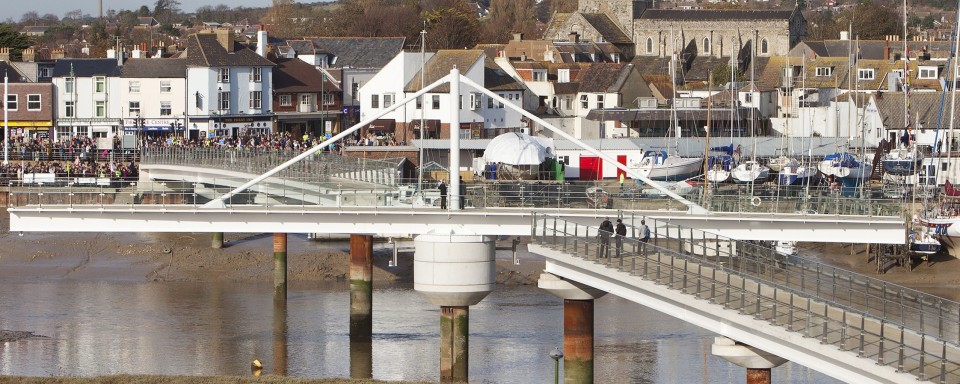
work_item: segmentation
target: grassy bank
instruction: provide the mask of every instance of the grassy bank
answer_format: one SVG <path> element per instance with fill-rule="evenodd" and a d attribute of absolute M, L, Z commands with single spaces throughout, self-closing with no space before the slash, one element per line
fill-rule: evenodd
<path fill-rule="evenodd" d="M 117 376 L 105 376 L 84 378 L 68 377 L 8 377 L 0 376 L 0 383 L 5 384 L 138 384 L 244 384 L 248 383 L 255 384 L 339 384 L 343 383 L 354 384 L 371 384 L 380 383 L 405 384 L 414 382 L 389 382 L 365 379 L 302 379 L 268 375 L 259 377 L 215 376 L 168 376 L 146 375 L 119 375 Z"/>

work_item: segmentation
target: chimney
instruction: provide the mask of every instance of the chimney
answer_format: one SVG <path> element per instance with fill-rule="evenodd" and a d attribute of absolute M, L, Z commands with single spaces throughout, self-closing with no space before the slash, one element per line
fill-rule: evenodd
<path fill-rule="evenodd" d="M 889 39 L 884 42 L 884 47 L 883 60 L 889 60 L 890 56 L 890 52 Z"/>
<path fill-rule="evenodd" d="M 57 60 L 62 59 L 66 56 L 63 49 L 55 49 L 51 51 L 51 59 L 53 60 Z"/>
<path fill-rule="evenodd" d="M 134 59 L 138 59 L 142 58 L 143 52 L 141 49 L 137 48 L 132 51 L 132 56 L 130 57 Z"/>
<path fill-rule="evenodd" d="M 576 32 L 571 32 L 568 36 L 568 41 L 571 42 L 575 43 L 579 42 L 579 34 Z"/>
<path fill-rule="evenodd" d="M 228 52 L 233 52 L 235 36 L 233 29 L 229 28 L 222 28 L 215 30 L 215 32 L 218 41 L 224 49 Z"/>
<path fill-rule="evenodd" d="M 513 39 L 514 41 L 518 41 L 523 40 L 523 33 L 518 32 L 514 32 L 513 35 Z"/>
<path fill-rule="evenodd" d="M 117 57 L 117 53 L 115 49 L 111 48 L 106 51 L 106 54 L 107 58 L 111 59 L 115 59 Z"/>
<path fill-rule="evenodd" d="M 267 52 L 267 46 L 268 40 L 267 31 L 262 29 L 257 32 L 257 38 L 256 53 L 261 56 L 266 58 Z"/>
<path fill-rule="evenodd" d="M 10 60 L 10 48 L 6 47 L 2 47 L 4 48 L 0 48 L 0 61 L 9 62 Z"/>
<path fill-rule="evenodd" d="M 25 62 L 34 62 L 36 57 L 35 50 L 33 47 L 29 47 L 31 48 L 27 48 L 22 51 L 22 61 Z"/>
<path fill-rule="evenodd" d="M 840 31 L 840 40 L 843 41 L 849 40 L 849 31 Z"/>

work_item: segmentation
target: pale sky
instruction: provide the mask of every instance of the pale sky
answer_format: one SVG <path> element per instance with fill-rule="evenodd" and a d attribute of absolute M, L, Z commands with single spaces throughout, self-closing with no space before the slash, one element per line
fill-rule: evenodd
<path fill-rule="evenodd" d="M 34 11 L 41 15 L 52 13 L 61 18 L 66 13 L 79 8 L 86 14 L 97 16 L 99 0 L 37 0 L 33 1 L 11 0 L 3 0 L 4 5 L 0 9 L 0 21 L 11 19 L 18 22 L 24 13 Z M 272 4 L 272 0 L 179 0 L 183 11 L 192 12 L 202 6 L 224 4 L 232 8 L 241 6 L 250 7 L 266 7 Z M 104 13 L 111 8 L 117 10 L 124 9 L 135 10 L 146 4 L 152 10 L 157 0 L 103 0 Z"/>

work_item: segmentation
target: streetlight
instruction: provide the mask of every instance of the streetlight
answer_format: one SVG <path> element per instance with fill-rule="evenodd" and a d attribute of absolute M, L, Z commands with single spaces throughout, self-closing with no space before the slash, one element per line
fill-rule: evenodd
<path fill-rule="evenodd" d="M 548 355 L 555 361 L 555 384 L 559 384 L 559 359 L 563 357 L 563 353 L 559 347 L 555 347 Z"/>

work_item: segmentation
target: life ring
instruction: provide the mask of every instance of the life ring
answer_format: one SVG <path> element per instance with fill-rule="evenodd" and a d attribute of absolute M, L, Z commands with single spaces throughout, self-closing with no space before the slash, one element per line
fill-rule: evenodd
<path fill-rule="evenodd" d="M 751 199 L 751 205 L 755 207 L 757 207 L 761 205 L 761 201 L 760 197 L 756 196 Z"/>

